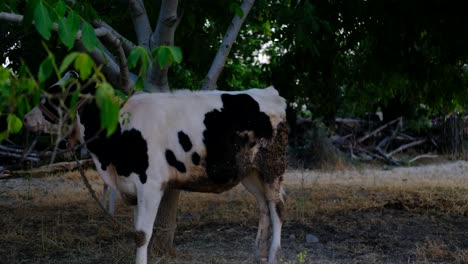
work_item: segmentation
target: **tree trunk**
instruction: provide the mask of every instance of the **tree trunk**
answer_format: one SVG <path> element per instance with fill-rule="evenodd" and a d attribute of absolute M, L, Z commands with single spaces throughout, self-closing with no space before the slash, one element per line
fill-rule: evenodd
<path fill-rule="evenodd" d="M 168 190 L 164 195 L 161 202 L 155 222 L 151 245 L 152 253 L 158 255 L 171 256 L 175 256 L 175 250 L 173 242 L 177 224 L 176 222 L 178 203 L 180 192 L 179 190 Z M 178 0 L 162 0 L 161 7 L 157 24 L 155 30 L 150 39 L 149 48 L 151 50 L 162 45 L 174 46 L 174 35 L 180 19 L 177 14 Z M 160 68 L 157 62 L 154 67 L 148 69 L 149 79 L 151 83 L 151 88 L 153 92 L 165 92 L 169 91 L 168 75 L 168 67 Z"/>
<path fill-rule="evenodd" d="M 334 53 L 333 54 L 329 54 L 328 58 L 323 62 L 324 66 L 323 74 L 323 78 L 324 86 L 325 90 L 323 91 L 322 100 L 327 103 L 323 106 L 324 120 L 325 125 L 329 127 L 334 127 L 336 118 L 337 108 L 337 100 L 339 91 L 337 83 L 335 79 L 335 59 L 338 54 Z"/>
<path fill-rule="evenodd" d="M 448 117 L 445 121 L 443 125 L 443 129 L 441 137 L 441 145 L 443 154 L 450 154 L 452 159 L 463 158 L 465 153 L 463 144 L 464 128 L 464 122 L 463 117 L 455 113 Z"/>
<path fill-rule="evenodd" d="M 174 35 L 177 27 L 180 20 L 177 14 L 178 0 L 162 0 L 161 7 L 157 24 L 154 33 L 151 37 L 150 42 L 150 50 L 159 47 L 157 46 L 165 45 L 170 46 L 174 45 Z M 150 79 L 151 83 L 154 84 L 155 91 L 160 91 L 165 92 L 169 91 L 169 87 L 167 75 L 168 71 L 168 66 L 160 68 L 158 63 L 155 63 L 154 69 L 149 69 Z"/>
<path fill-rule="evenodd" d="M 241 27 L 245 20 L 253 5 L 256 0 L 244 0 L 240 8 L 242 9 L 243 13 L 242 17 L 235 15 L 223 39 L 219 49 L 214 59 L 207 75 L 202 86 L 202 90 L 213 90 L 217 89 L 217 81 L 225 65 L 227 58 L 234 43 L 237 37 Z"/>
<path fill-rule="evenodd" d="M 180 194 L 180 190 L 167 190 L 162 199 L 158 212 L 155 224 L 151 243 L 151 247 L 152 251 L 157 255 L 171 256 L 175 256 L 175 249 L 173 243 L 175 232 L 177 225 L 176 221 L 177 215 L 178 202 Z"/>

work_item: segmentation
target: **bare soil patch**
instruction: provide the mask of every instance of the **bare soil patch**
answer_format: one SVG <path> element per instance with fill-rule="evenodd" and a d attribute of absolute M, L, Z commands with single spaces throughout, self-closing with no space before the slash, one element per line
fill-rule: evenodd
<path fill-rule="evenodd" d="M 286 178 L 287 202 L 287 216 L 283 230 L 283 263 L 468 263 L 468 162 L 457 161 L 396 168 L 366 166 L 335 171 L 289 171 Z M 133 210 L 118 202 L 116 218 L 128 228 L 113 225 L 99 210 L 85 189 L 76 173 L 68 173 L 64 175 L 37 179 L 19 179 L 0 181 L 0 263 L 132 263 L 134 255 L 133 235 L 130 230 L 133 224 Z M 153 263 L 255 263 L 254 243 L 257 225 L 257 214 L 254 200 L 241 186 L 221 195 L 190 193 L 183 193 L 180 202 L 178 225 L 175 242 L 177 250 L 176 258 L 160 258 L 153 256 Z M 95 171 L 87 171 L 96 190 L 101 190 L 101 183 Z M 319 242 L 308 242 L 306 238 L 312 234 Z"/>

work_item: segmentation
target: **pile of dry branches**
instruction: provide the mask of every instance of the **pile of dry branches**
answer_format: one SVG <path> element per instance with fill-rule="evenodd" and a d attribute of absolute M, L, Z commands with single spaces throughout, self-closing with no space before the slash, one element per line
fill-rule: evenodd
<path fill-rule="evenodd" d="M 354 159 L 365 160 L 379 160 L 392 165 L 400 165 L 403 163 L 411 163 L 422 158 L 433 158 L 438 156 L 433 154 L 438 147 L 438 145 L 435 140 L 428 136 L 413 136 L 406 133 L 403 128 L 403 120 L 401 117 L 384 124 L 379 124 L 379 122 L 362 120 L 363 119 L 349 119 L 337 118 L 336 122 L 337 126 L 337 135 L 332 137 L 333 144 Z M 397 154 L 407 152 L 411 149 L 418 147 L 411 158 L 407 157 L 403 160 L 396 158 Z"/>
<path fill-rule="evenodd" d="M 69 150 L 61 150 L 59 149 L 43 151 L 38 151 L 33 149 L 35 144 L 26 149 L 21 146 L 10 144 L 6 145 L 0 145 L 0 179 L 7 179 L 27 176 L 30 177 L 39 177 L 62 171 L 69 171 L 78 169 L 75 161 L 71 161 L 72 152 Z M 82 166 L 91 167 L 92 163 L 91 159 L 84 159 L 79 162 Z"/>

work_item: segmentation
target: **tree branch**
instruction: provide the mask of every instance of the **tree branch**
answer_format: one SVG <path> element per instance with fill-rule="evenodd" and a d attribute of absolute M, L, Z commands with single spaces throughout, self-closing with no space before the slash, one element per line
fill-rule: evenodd
<path fill-rule="evenodd" d="M 122 46 L 122 42 L 115 36 L 111 32 L 111 31 L 104 27 L 100 27 L 95 29 L 96 36 L 103 39 L 111 45 L 117 52 L 119 65 L 118 66 L 112 58 L 96 49 L 89 53 L 98 64 L 104 65 L 103 69 L 109 80 L 114 86 L 119 87 L 126 93 L 129 94 L 133 86 L 133 83 L 129 76 L 126 56 Z M 17 23 L 21 23 L 23 19 L 22 15 L 11 13 L 0 12 L 0 20 L 3 20 Z M 82 33 L 80 29 L 76 36 L 76 44 L 78 44 L 78 49 L 82 51 L 86 51 L 81 42 Z M 55 31 L 58 29 L 58 25 L 54 23 L 53 27 Z"/>
<path fill-rule="evenodd" d="M 256 0 L 244 0 L 240 8 L 243 10 L 243 17 L 241 18 L 236 15 L 234 16 L 230 25 L 224 37 L 220 47 L 213 61 L 202 87 L 202 90 L 215 90 L 217 87 L 216 83 L 223 69 L 230 51 L 237 37 L 241 27 L 245 20 L 253 5 Z"/>
<path fill-rule="evenodd" d="M 177 14 L 178 0 L 162 0 L 161 5 L 158 22 L 154 32 L 151 36 L 150 45 L 150 49 L 152 49 L 162 45 L 168 45 L 170 46 L 174 44 L 174 37 L 175 31 L 180 21 L 180 19 Z M 169 91 L 168 78 L 167 80 L 168 66 L 161 69 L 156 62 L 154 68 L 149 71 L 150 76 L 149 77 L 150 80 L 155 86 L 156 91 L 162 91 L 164 92 Z"/>
<path fill-rule="evenodd" d="M 21 23 L 23 20 L 23 15 L 20 15 L 12 13 L 0 12 L 0 20 L 7 21 L 15 23 Z"/>
<path fill-rule="evenodd" d="M 92 22 L 93 26 L 97 28 L 105 28 L 111 32 L 112 34 L 113 35 L 121 41 L 122 45 L 123 48 L 126 54 L 129 54 L 132 49 L 136 47 L 136 45 L 132 42 L 126 38 L 124 37 L 118 32 L 105 22 L 101 20 L 96 20 Z"/>
<path fill-rule="evenodd" d="M 127 61 L 122 45 L 121 41 L 111 33 L 108 29 L 102 27 L 95 29 L 96 36 L 102 38 L 112 45 L 116 49 L 120 67 L 119 66 L 120 80 L 121 88 L 125 93 L 130 94 L 132 88 L 129 85 L 131 81 L 129 77 L 129 73 Z"/>
<path fill-rule="evenodd" d="M 105 53 L 96 48 L 92 52 L 88 52 L 83 45 L 81 41 L 75 41 L 75 48 L 80 51 L 88 53 L 92 57 L 96 64 L 102 65 L 102 72 L 106 75 L 107 79 L 114 87 L 118 87 L 127 94 L 130 94 L 130 87 L 133 87 L 133 80 L 129 79 L 129 83 L 127 86 L 127 91 L 121 84 L 121 80 L 120 75 L 121 69 L 118 64 L 114 61 L 112 57 L 109 56 Z"/>
<path fill-rule="evenodd" d="M 144 4 L 143 0 L 129 0 L 129 9 L 138 41 L 138 45 L 144 46 L 147 50 L 150 50 L 150 38 L 152 31 L 151 27 Z"/>

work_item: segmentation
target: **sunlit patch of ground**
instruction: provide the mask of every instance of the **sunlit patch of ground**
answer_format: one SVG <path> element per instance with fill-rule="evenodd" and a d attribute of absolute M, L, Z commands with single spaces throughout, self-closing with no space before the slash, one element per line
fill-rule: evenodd
<path fill-rule="evenodd" d="M 468 162 L 456 161 L 414 167 L 388 168 L 363 166 L 334 171 L 289 171 L 285 181 L 288 195 L 287 206 L 287 216 L 283 230 L 283 263 L 468 263 Z M 107 220 L 85 189 L 77 173 L 38 179 L 19 179 L 0 182 L 0 263 L 132 263 L 134 255 L 132 210 L 119 202 L 115 218 L 124 226 L 115 226 Z M 254 201 L 241 186 L 221 195 L 190 193 L 182 193 L 180 202 L 178 225 L 175 241 L 177 252 L 176 258 L 152 258 L 155 263 L 255 263 L 254 241 L 257 227 L 257 213 Z M 92 171 L 87 171 L 95 190 L 103 189 L 98 175 Z M 318 243 L 307 243 L 306 238 L 309 234 L 319 239 Z"/>

